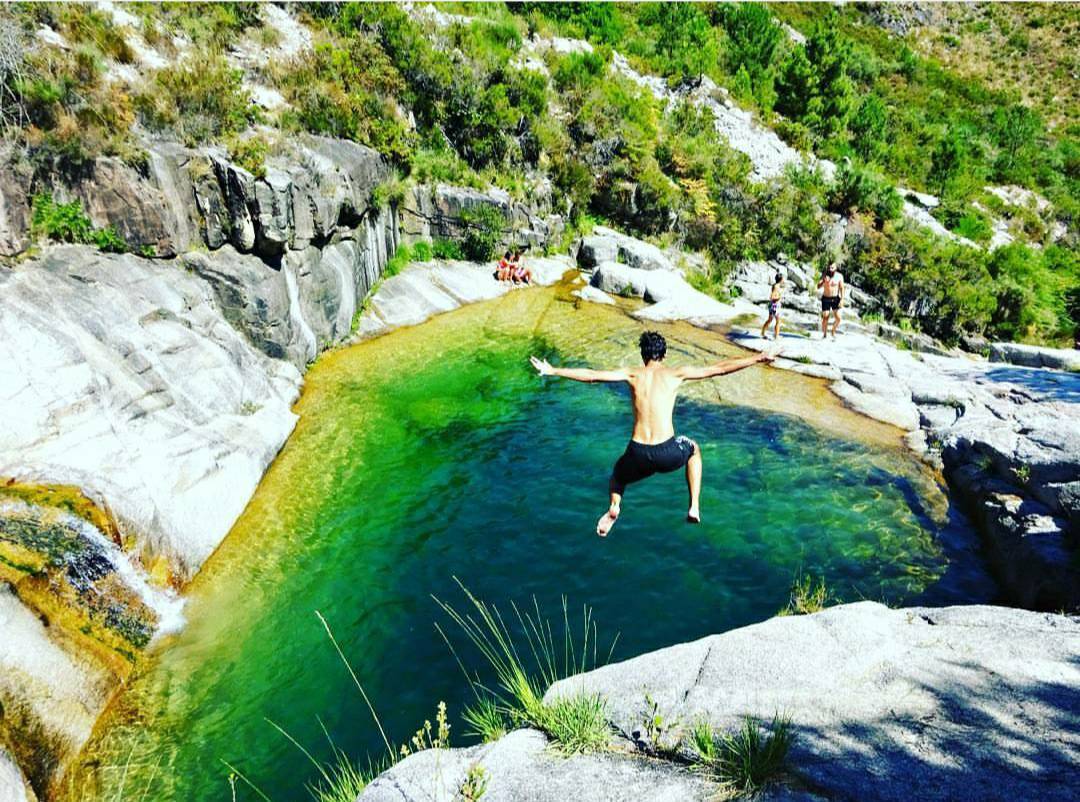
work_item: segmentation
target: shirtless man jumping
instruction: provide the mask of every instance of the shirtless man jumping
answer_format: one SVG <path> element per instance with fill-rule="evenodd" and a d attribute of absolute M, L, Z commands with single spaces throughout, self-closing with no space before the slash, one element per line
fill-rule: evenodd
<path fill-rule="evenodd" d="M 702 473 L 702 460 L 698 444 L 685 436 L 675 436 L 672 418 L 678 387 L 684 381 L 705 379 L 732 373 L 759 363 L 771 362 L 776 354 L 761 354 L 744 358 L 724 360 L 705 367 L 667 367 L 663 362 L 666 352 L 666 341 L 661 334 L 647 330 L 638 340 L 644 367 L 607 370 L 557 368 L 536 357 L 530 357 L 531 363 L 541 376 L 556 376 L 583 382 L 626 382 L 630 386 L 634 417 L 632 437 L 625 451 L 615 464 L 609 483 L 610 503 L 607 512 L 598 520 L 597 535 L 606 536 L 620 514 L 621 500 L 627 485 L 657 473 L 671 472 L 685 466 L 689 497 L 688 522 L 700 523 L 699 498 Z"/>
<path fill-rule="evenodd" d="M 821 300 L 821 324 L 823 339 L 827 339 L 829 312 L 833 315 L 832 335 L 835 340 L 841 320 L 840 308 L 845 294 L 845 287 L 843 275 L 838 272 L 836 262 L 828 266 L 817 286 L 823 289 L 823 294 Z"/>

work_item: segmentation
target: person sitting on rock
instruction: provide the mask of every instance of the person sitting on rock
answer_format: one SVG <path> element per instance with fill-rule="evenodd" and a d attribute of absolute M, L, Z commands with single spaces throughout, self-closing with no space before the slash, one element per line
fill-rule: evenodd
<path fill-rule="evenodd" d="M 512 255 L 510 250 L 507 250 L 498 264 L 495 275 L 497 280 L 501 282 L 510 280 L 513 273 Z"/>
<path fill-rule="evenodd" d="M 640 335 L 639 344 L 643 367 L 597 370 L 553 367 L 548 361 L 531 356 L 531 364 L 541 376 L 557 376 L 581 382 L 625 382 L 629 385 L 634 421 L 631 438 L 624 452 L 615 465 L 609 481 L 610 502 L 608 510 L 597 522 L 596 533 L 603 537 L 609 533 L 620 513 L 621 501 L 627 485 L 658 473 L 669 473 L 685 466 L 689 495 L 688 522 L 700 523 L 699 499 L 702 473 L 702 460 L 699 445 L 688 437 L 674 435 L 673 414 L 678 388 L 684 381 L 699 380 L 730 374 L 756 364 L 772 362 L 777 353 L 725 360 L 703 367 L 668 367 L 662 363 L 666 354 L 666 340 L 659 332 L 647 331 Z"/>
<path fill-rule="evenodd" d="M 770 323 L 774 322 L 774 333 L 773 340 L 778 339 L 779 335 L 781 300 L 784 289 L 784 279 L 782 274 L 777 272 L 770 292 L 768 308 L 768 316 L 761 330 L 761 337 L 765 338 L 765 333 Z"/>
<path fill-rule="evenodd" d="M 512 265 L 514 265 L 512 276 L 514 283 L 518 283 L 531 284 L 533 276 L 531 270 L 524 266 L 522 259 L 522 252 L 518 250 L 514 253 Z"/>
<path fill-rule="evenodd" d="M 834 262 L 828 266 L 817 286 L 823 289 L 821 318 L 822 338 L 826 339 L 828 335 L 828 319 L 831 311 L 833 317 L 833 321 L 831 333 L 835 341 L 841 320 L 841 307 L 845 292 L 845 286 L 843 276 L 837 269 L 837 264 Z"/>

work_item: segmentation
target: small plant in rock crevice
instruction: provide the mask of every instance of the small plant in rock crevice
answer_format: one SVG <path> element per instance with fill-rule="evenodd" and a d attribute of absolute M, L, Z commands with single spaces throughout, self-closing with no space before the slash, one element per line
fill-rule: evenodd
<path fill-rule="evenodd" d="M 679 718 L 669 718 L 664 716 L 657 701 L 646 691 L 645 698 L 645 709 L 642 716 L 642 728 L 632 733 L 636 745 L 648 753 L 663 757 L 672 757 L 677 753 L 682 740 L 677 734 L 680 728 Z"/>
<path fill-rule="evenodd" d="M 489 776 L 488 771 L 478 764 L 470 766 L 460 788 L 457 795 L 457 802 L 479 802 L 487 791 Z"/>
<path fill-rule="evenodd" d="M 50 193 L 41 193 L 32 197 L 31 212 L 31 232 L 34 237 L 68 243 L 91 244 L 106 252 L 123 253 L 128 249 L 128 245 L 112 226 L 101 228 L 95 227 L 78 200 L 67 203 L 56 202 Z"/>
<path fill-rule="evenodd" d="M 756 718 L 746 716 L 736 733 L 717 732 L 706 722 L 697 722 L 691 733 L 697 768 L 729 790 L 741 794 L 755 794 L 769 782 L 778 778 L 784 769 L 793 736 L 789 719 L 776 715 L 766 729 Z"/>
<path fill-rule="evenodd" d="M 823 577 L 815 579 L 812 575 L 805 575 L 797 574 L 792 582 L 788 604 L 776 614 L 780 616 L 809 614 L 819 612 L 835 600 Z"/>

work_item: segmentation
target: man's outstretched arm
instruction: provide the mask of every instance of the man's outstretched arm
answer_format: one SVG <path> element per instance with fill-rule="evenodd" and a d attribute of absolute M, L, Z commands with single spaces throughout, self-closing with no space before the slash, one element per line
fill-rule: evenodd
<path fill-rule="evenodd" d="M 689 366 L 675 369 L 678 376 L 684 380 L 700 380 L 733 373 L 756 364 L 772 362 L 777 357 L 775 353 L 762 353 L 749 357 L 724 360 L 711 365 L 699 367 Z"/>
<path fill-rule="evenodd" d="M 603 371 L 587 369 L 563 368 L 554 367 L 544 360 L 531 356 L 529 361 L 541 376 L 555 376 L 588 383 L 597 382 L 617 382 L 629 380 L 629 374 L 624 370 L 609 370 Z"/>

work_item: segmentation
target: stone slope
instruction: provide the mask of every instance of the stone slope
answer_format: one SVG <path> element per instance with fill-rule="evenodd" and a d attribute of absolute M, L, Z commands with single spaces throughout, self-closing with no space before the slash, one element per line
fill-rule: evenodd
<path fill-rule="evenodd" d="M 909 444 L 944 467 L 947 478 L 982 530 L 993 563 L 1010 599 L 1021 606 L 1043 609 L 1073 609 L 1080 604 L 1080 569 L 1075 558 L 1080 530 L 1080 374 L 981 361 L 968 357 L 901 350 L 866 333 L 847 331 L 836 341 L 790 335 L 782 336 L 783 358 L 775 363 L 777 367 L 818 374 L 832 381 L 831 389 L 855 410 L 909 431 Z M 736 331 L 730 337 L 740 345 L 756 350 L 773 349 L 776 344 L 752 332 Z"/>
<path fill-rule="evenodd" d="M 111 510 L 148 564 L 161 555 L 181 578 L 189 578 L 227 532 L 295 423 L 290 407 L 299 393 L 300 373 L 291 365 L 265 357 L 222 317 L 208 284 L 173 265 L 131 256 L 103 255 L 80 245 L 51 248 L 42 258 L 15 271 L 0 272 L 0 372 L 4 389 L 0 411 L 6 423 L 0 435 L 0 476 L 79 486 Z"/>
<path fill-rule="evenodd" d="M 800 617 L 783 617 L 647 654 L 555 683 L 545 695 L 548 700 L 581 692 L 600 694 L 607 700 L 615 747 L 624 753 L 564 759 L 543 751 L 543 736 L 531 731 L 514 732 L 490 746 L 415 754 L 374 780 L 359 798 L 363 802 L 453 799 L 471 765 L 483 767 L 490 778 L 486 799 L 568 800 L 703 799 L 719 790 L 682 766 L 627 754 L 643 739 L 647 692 L 667 721 L 676 721 L 683 731 L 702 719 L 718 729 L 733 730 L 747 714 L 768 722 L 776 713 L 789 717 L 794 736 L 784 784 L 767 787 L 763 800 L 910 800 L 915 792 L 923 800 L 1072 800 L 1080 770 L 1080 620 L 1063 616 L 992 607 L 913 608 L 893 610 L 874 602 L 859 602 Z"/>

